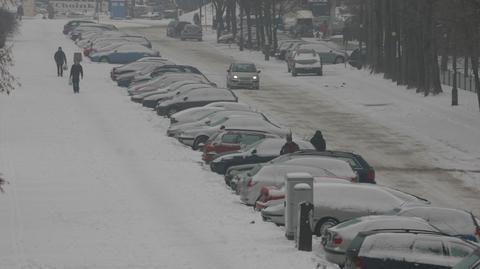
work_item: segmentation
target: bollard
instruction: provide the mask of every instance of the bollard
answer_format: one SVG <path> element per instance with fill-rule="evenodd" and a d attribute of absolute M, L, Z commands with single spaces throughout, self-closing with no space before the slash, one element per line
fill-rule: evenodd
<path fill-rule="evenodd" d="M 313 204 L 313 194 L 312 190 L 313 186 L 313 177 L 308 173 L 288 173 L 286 176 L 286 180 L 285 187 L 286 185 L 285 195 L 286 193 L 285 202 L 286 206 L 285 213 L 285 236 L 290 240 L 294 240 L 298 219 L 298 205 L 300 202 L 307 201 Z M 310 190 L 306 190 L 304 184 L 310 186 Z M 296 191 L 294 186 L 300 183 L 305 183 L 299 185 Z"/>
<path fill-rule="evenodd" d="M 297 229 L 296 236 L 296 245 L 298 250 L 303 251 L 312 251 L 312 236 L 311 223 L 313 211 L 313 204 L 307 201 L 299 203 L 299 212 Z M 308 189 L 312 189 L 307 185 Z M 298 186 L 299 184 L 295 185 Z"/>

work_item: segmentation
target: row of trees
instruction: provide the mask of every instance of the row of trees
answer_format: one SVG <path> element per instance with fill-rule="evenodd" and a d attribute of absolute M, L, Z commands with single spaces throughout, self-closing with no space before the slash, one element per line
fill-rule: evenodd
<path fill-rule="evenodd" d="M 14 77 L 9 71 L 9 67 L 13 65 L 11 53 L 11 47 L 7 45 L 7 40 L 8 36 L 12 35 L 16 30 L 17 24 L 16 19 L 14 14 L 0 7 L 0 94 L 5 93 L 9 94 L 14 88 L 16 82 Z"/>

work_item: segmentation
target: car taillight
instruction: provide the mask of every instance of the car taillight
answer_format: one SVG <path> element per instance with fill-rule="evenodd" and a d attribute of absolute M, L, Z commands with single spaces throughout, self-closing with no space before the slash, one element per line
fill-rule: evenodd
<path fill-rule="evenodd" d="M 356 257 L 354 260 L 354 268 L 357 269 L 361 269 L 363 265 L 363 262 L 361 258 L 360 257 Z"/>
<path fill-rule="evenodd" d="M 250 177 L 247 179 L 247 187 L 253 187 L 254 184 L 253 179 L 254 178 Z"/>
<path fill-rule="evenodd" d="M 367 180 L 370 182 L 373 182 L 374 184 L 375 180 L 375 171 L 372 169 L 371 168 L 368 172 L 367 176 Z"/>
<path fill-rule="evenodd" d="M 340 245 L 343 241 L 343 240 L 339 235 L 335 235 L 332 241 L 333 244 L 336 245 Z"/>
<path fill-rule="evenodd" d="M 478 238 L 480 241 L 480 227 L 477 227 L 476 230 L 475 234 Z"/>

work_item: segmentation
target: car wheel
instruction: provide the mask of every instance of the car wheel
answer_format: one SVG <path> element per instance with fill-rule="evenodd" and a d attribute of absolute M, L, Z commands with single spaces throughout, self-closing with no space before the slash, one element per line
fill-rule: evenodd
<path fill-rule="evenodd" d="M 194 142 L 192 146 L 193 151 L 194 150 L 198 150 L 199 148 L 199 144 L 201 143 L 205 143 L 208 139 L 208 137 L 204 136 L 200 136 L 196 138 L 195 138 Z"/>
<path fill-rule="evenodd" d="M 320 220 L 317 224 L 315 228 L 315 234 L 318 236 L 322 236 L 326 231 L 326 229 L 334 226 L 338 224 L 339 222 L 339 221 L 333 218 L 331 218 L 327 217 Z"/>
<path fill-rule="evenodd" d="M 100 58 L 100 62 L 107 63 L 109 63 L 110 62 L 108 58 L 104 56 Z"/>
<path fill-rule="evenodd" d="M 336 57 L 334 62 L 335 64 L 344 63 L 345 59 L 344 58 L 339 56 L 340 57 Z"/>

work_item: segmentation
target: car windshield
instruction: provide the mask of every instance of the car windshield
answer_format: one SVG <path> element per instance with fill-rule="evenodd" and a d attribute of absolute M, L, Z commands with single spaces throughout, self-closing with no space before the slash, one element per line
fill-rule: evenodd
<path fill-rule="evenodd" d="M 232 71 L 235 72 L 256 72 L 256 68 L 254 64 L 234 64 L 232 67 Z"/>

